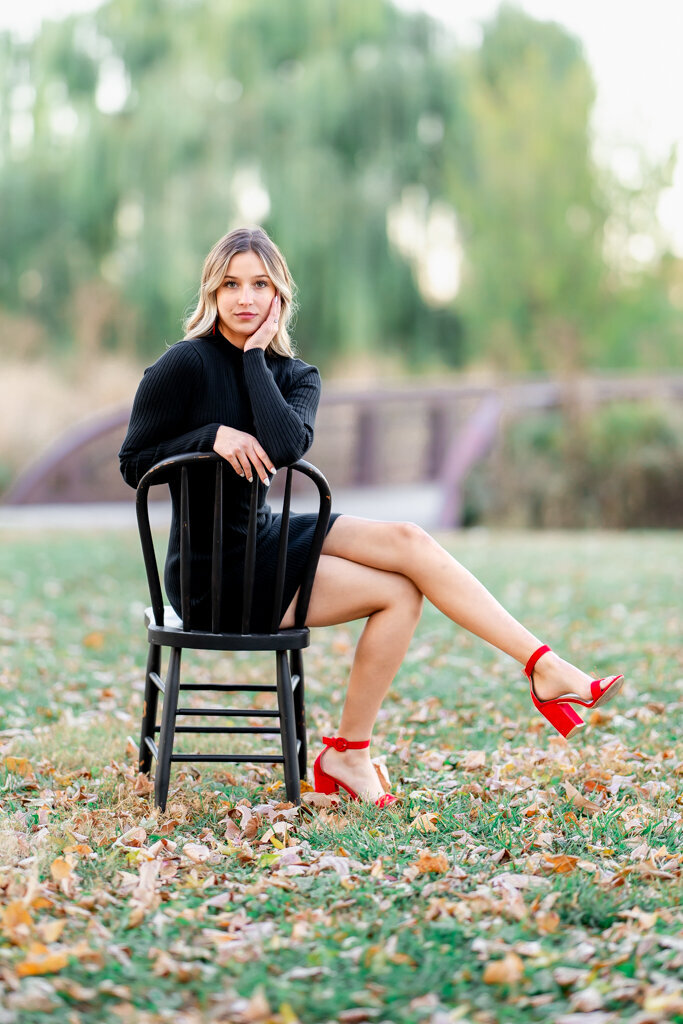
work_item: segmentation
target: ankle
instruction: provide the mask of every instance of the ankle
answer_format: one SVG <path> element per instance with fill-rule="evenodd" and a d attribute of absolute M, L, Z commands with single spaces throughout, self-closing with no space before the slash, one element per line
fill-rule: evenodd
<path fill-rule="evenodd" d="M 357 750 L 347 749 L 343 751 L 339 751 L 334 747 L 325 747 L 325 757 L 335 761 L 339 765 L 345 765 L 349 767 L 355 767 L 365 765 L 371 761 L 369 748 Z"/>
<path fill-rule="evenodd" d="M 532 676 L 534 680 L 551 679 L 561 671 L 562 661 L 554 651 L 550 650 L 539 658 L 532 671 Z"/>
<path fill-rule="evenodd" d="M 573 692 L 584 698 L 588 698 L 590 694 L 590 677 L 584 672 L 558 656 L 553 652 L 549 652 L 539 660 L 533 671 L 532 685 L 537 695 L 543 699 L 551 698 L 567 692 Z"/>

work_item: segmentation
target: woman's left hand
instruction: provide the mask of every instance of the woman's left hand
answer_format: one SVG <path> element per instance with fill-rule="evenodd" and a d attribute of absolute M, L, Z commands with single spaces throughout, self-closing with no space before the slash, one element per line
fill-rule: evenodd
<path fill-rule="evenodd" d="M 275 337 L 278 331 L 281 302 L 279 294 L 276 294 L 272 301 L 268 315 L 263 323 L 254 334 L 250 336 L 244 346 L 244 352 L 257 348 L 265 350 Z"/>

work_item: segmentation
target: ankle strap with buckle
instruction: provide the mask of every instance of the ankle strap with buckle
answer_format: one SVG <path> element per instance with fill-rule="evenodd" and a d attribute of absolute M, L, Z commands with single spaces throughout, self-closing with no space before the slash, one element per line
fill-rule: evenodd
<path fill-rule="evenodd" d="M 339 752 L 343 752 L 348 749 L 363 749 L 370 746 L 370 740 L 360 741 L 350 741 L 342 737 L 327 737 L 323 736 L 323 742 L 326 747 L 332 747 Z"/>
<path fill-rule="evenodd" d="M 537 662 L 543 655 L 551 651 L 551 648 L 547 645 L 542 645 L 534 651 L 528 660 L 524 670 L 525 675 L 532 681 L 533 671 Z"/>

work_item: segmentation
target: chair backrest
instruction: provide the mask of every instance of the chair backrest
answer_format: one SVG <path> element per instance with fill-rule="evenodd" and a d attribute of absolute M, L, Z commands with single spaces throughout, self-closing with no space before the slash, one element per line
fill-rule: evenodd
<path fill-rule="evenodd" d="M 164 621 L 164 601 L 150 523 L 148 505 L 149 486 L 171 482 L 180 473 L 180 576 L 181 610 L 184 631 L 192 630 L 191 593 L 191 563 L 190 478 L 193 467 L 211 462 L 215 463 L 215 496 L 214 501 L 211 570 L 211 632 L 220 633 L 223 586 L 223 510 L 224 474 L 235 470 L 216 453 L 198 453 L 194 452 L 172 457 L 156 464 L 142 478 L 137 488 L 136 505 L 138 523 L 155 624 L 162 627 Z M 295 628 L 304 627 L 316 570 L 329 522 L 331 507 L 330 490 L 324 475 L 314 466 L 302 459 L 287 467 L 273 598 L 271 633 L 278 633 L 285 582 L 293 470 L 302 473 L 313 481 L 319 491 L 319 511 L 311 546 L 299 592 L 295 615 Z M 245 550 L 241 634 L 250 634 L 254 591 L 257 536 L 258 478 L 255 472 L 253 476 Z"/>

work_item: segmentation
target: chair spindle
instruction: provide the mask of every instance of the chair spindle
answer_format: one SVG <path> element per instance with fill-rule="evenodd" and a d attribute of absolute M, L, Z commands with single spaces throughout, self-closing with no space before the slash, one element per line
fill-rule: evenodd
<path fill-rule="evenodd" d="M 212 632 L 219 632 L 221 624 L 223 577 L 223 484 L 225 463 L 221 460 L 216 467 L 213 533 L 211 591 L 212 623 Z"/>
<path fill-rule="evenodd" d="M 271 632 L 274 633 L 278 631 L 283 612 L 282 606 L 288 549 L 288 542 L 292 479 L 292 469 L 288 466 L 287 471 L 279 535 L 278 556 L 274 589 L 273 610 L 271 625 Z"/>
<path fill-rule="evenodd" d="M 181 519 L 180 542 L 180 578 L 181 600 L 181 611 L 184 630 L 191 630 L 191 559 L 189 505 L 189 492 L 188 469 L 184 464 L 181 470 L 181 486 L 180 507 Z"/>
<path fill-rule="evenodd" d="M 242 634 L 249 634 L 251 631 L 250 627 L 255 573 L 258 494 L 258 487 L 259 479 L 255 471 L 253 472 L 248 528 L 245 550 L 243 596 L 242 623 Z"/>

